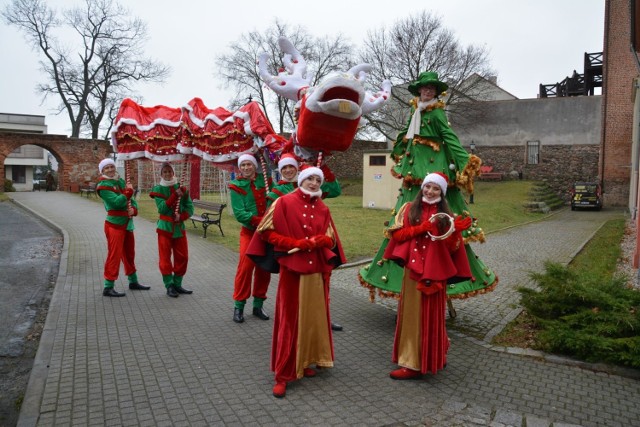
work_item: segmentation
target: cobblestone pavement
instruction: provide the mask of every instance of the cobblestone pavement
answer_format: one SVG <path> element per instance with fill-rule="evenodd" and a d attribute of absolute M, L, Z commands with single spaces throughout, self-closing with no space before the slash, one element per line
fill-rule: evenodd
<path fill-rule="evenodd" d="M 505 426 L 640 426 L 640 383 L 633 373 L 572 363 L 559 357 L 492 347 L 490 337 L 518 311 L 515 287 L 528 282 L 527 271 L 539 268 L 545 258 L 566 263 L 607 218 L 621 212 L 562 212 L 545 221 L 492 234 L 485 245 L 475 245 L 478 254 L 500 277 L 500 285 L 493 293 L 454 303 L 458 312 L 450 333 L 452 344 L 446 370 L 418 381 L 392 381 L 388 376 L 394 328 L 394 303 L 369 304 L 367 292 L 357 283 L 357 267 L 339 269 L 332 277 L 332 315 L 346 330 L 334 334 L 336 367 L 289 385 L 285 399 L 276 399 L 270 394 L 273 381 L 269 366 L 272 321 L 263 322 L 250 315 L 241 326 L 232 322 L 232 284 L 238 255 L 195 234 L 190 235 L 190 263 L 184 286 L 194 289 L 194 295 L 171 299 L 165 296 L 157 266 L 155 224 L 137 218 L 136 242 L 138 271 L 142 282 L 153 286 L 149 292 L 128 291 L 125 298 L 102 298 L 102 264 L 107 251 L 102 230 L 103 206 L 70 193 L 11 193 L 10 197 L 62 230 L 66 240 L 59 275 L 18 425 L 162 425 L 354 425 Z M 277 279 L 274 275 L 265 308 L 272 313 Z M 126 279 L 119 279 L 115 288 L 124 290 Z"/>

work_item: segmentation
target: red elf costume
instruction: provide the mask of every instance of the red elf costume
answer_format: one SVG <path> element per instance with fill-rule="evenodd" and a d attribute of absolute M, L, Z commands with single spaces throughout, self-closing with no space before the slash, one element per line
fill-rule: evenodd
<path fill-rule="evenodd" d="M 193 292 L 182 287 L 183 278 L 187 271 L 188 259 L 188 244 L 184 221 L 190 218 L 194 212 L 194 206 L 186 188 L 180 186 L 176 179 L 173 167 L 170 163 L 166 162 L 160 167 L 161 175 L 160 184 L 153 187 L 149 195 L 155 201 L 159 216 L 157 227 L 159 262 L 159 267 L 168 296 L 174 298 L 182 294 L 190 294 Z M 179 204 L 177 212 L 176 204 Z"/>
<path fill-rule="evenodd" d="M 448 181 L 444 175 L 436 172 L 426 175 L 420 191 L 414 201 L 403 205 L 396 216 L 394 225 L 388 229 L 390 240 L 383 257 L 394 261 L 404 268 L 392 358 L 401 368 L 390 373 L 392 379 L 408 379 L 417 378 L 426 373 L 435 373 L 446 366 L 446 357 L 449 345 L 445 322 L 446 284 L 470 279 L 471 273 L 460 231 L 471 226 L 471 218 L 456 218 L 448 233 L 442 234 L 448 225 L 432 216 L 442 212 L 452 215 L 445 199 Z M 431 189 L 438 186 L 441 193 L 434 196 Z M 442 239 L 433 236 L 448 236 Z"/>
<path fill-rule="evenodd" d="M 284 397 L 287 382 L 317 375 L 310 365 L 324 368 L 333 367 L 334 358 L 329 305 L 329 281 L 332 270 L 345 262 L 343 250 L 328 207 L 322 202 L 320 186 L 323 176 L 322 171 L 315 167 L 309 167 L 300 171 L 296 190 L 277 199 L 267 212 L 259 226 L 247 253 L 259 263 L 268 258 L 275 259 L 278 264 L 272 271 L 279 271 L 279 281 L 276 299 L 274 327 L 272 342 L 271 369 L 275 374 L 274 397 Z M 318 187 L 314 192 L 302 187 L 304 180 L 318 178 Z"/>

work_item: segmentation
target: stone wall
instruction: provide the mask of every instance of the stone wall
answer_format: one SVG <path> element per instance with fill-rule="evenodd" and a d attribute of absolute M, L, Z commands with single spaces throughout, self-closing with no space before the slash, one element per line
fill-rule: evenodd
<path fill-rule="evenodd" d="M 354 140 L 350 148 L 344 152 L 336 152 L 327 160 L 327 164 L 335 174 L 338 180 L 343 179 L 362 179 L 363 175 L 363 162 L 365 152 L 375 150 L 387 148 L 387 142 L 374 141 Z"/>
<path fill-rule="evenodd" d="M 495 172 L 503 172 L 506 179 L 518 179 L 521 173 L 523 179 L 532 180 L 545 180 L 563 200 L 569 201 L 568 191 L 575 181 L 598 181 L 598 167 L 599 145 L 577 145 L 573 146 L 557 145 L 543 145 L 540 150 L 539 164 L 526 164 L 526 148 L 522 146 L 486 147 L 476 149 L 475 154 L 480 157 L 485 165 L 493 166 Z"/>

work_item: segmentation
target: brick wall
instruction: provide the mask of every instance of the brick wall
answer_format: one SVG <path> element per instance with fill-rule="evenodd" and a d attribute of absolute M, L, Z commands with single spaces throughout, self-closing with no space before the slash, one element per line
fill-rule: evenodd
<path fill-rule="evenodd" d="M 602 172 L 604 199 L 605 205 L 612 206 L 624 206 L 628 204 L 629 196 L 629 187 L 631 172 L 631 155 L 633 110 L 632 87 L 634 78 L 639 74 L 630 47 L 630 7 L 629 0 L 610 0 L 605 3 L 605 19 L 603 67 L 602 153 L 600 159 L 600 167 Z"/>
<path fill-rule="evenodd" d="M 15 133 L 0 133 L 0 176 L 5 177 L 4 163 L 7 156 L 15 149 L 23 145 L 30 144 L 39 146 L 51 152 L 58 162 L 58 189 L 66 191 L 82 185 L 87 181 L 94 181 L 98 174 L 98 165 L 100 161 L 112 153 L 111 144 L 102 140 L 72 138 L 62 135 L 50 135 Z M 4 191 L 4 186 L 0 186 L 0 191 Z"/>

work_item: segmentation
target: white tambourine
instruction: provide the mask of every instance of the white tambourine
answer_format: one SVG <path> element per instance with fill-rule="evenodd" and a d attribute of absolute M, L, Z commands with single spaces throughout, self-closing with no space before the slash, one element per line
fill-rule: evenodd
<path fill-rule="evenodd" d="M 450 225 L 448 230 L 443 234 L 439 236 L 432 235 L 431 232 L 427 232 L 432 241 L 439 240 L 443 240 L 450 236 L 455 230 L 454 219 L 453 217 L 444 212 L 439 212 L 432 215 L 429 220 L 432 224 L 436 218 L 448 218 Z"/>

